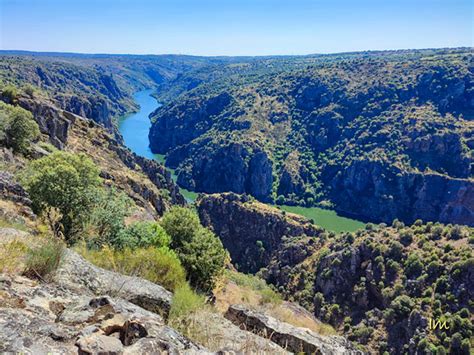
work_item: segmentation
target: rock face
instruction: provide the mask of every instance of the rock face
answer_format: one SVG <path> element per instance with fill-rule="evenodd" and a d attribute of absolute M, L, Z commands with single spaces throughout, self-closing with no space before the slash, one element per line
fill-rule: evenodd
<path fill-rule="evenodd" d="M 21 277 L 2 277 L 0 279 L 0 352 L 22 352 L 38 354 L 56 353 L 69 354 L 116 354 L 159 353 L 163 352 L 174 353 L 208 353 L 205 349 L 195 344 L 164 324 L 163 320 L 159 315 L 145 310 L 123 299 L 106 296 L 94 296 L 79 294 L 64 286 L 40 283 Z"/>
<path fill-rule="evenodd" d="M 317 354 L 354 354 L 355 350 L 349 342 L 342 337 L 334 336 L 321 336 L 308 329 L 295 327 L 286 323 L 280 322 L 273 318 L 246 308 L 240 305 L 231 305 L 226 313 L 226 318 L 242 328 L 267 337 L 285 349 L 294 353 Z"/>
<path fill-rule="evenodd" d="M 197 202 L 198 211 L 202 224 L 212 229 L 219 237 L 228 251 L 234 263 L 240 271 L 255 273 L 261 268 L 267 266 L 270 260 L 277 252 L 282 243 L 282 237 L 291 238 L 301 236 L 316 237 L 323 231 L 304 218 L 294 215 L 286 215 L 274 208 L 271 208 L 259 203 L 250 201 L 248 197 L 229 193 L 205 195 L 200 196 Z"/>
<path fill-rule="evenodd" d="M 170 153 L 169 157 L 170 165 L 175 161 L 179 161 L 182 159 L 193 159 L 193 164 L 189 169 L 185 168 L 180 168 L 178 174 L 178 183 L 185 188 L 200 192 L 223 192 L 232 191 L 238 193 L 250 193 L 258 199 L 262 201 L 271 201 L 271 192 L 273 180 L 272 171 L 272 164 L 266 153 L 260 150 L 254 150 L 250 148 L 245 144 L 237 143 L 233 143 L 226 146 L 221 147 L 217 150 L 209 149 L 204 150 L 198 157 L 193 158 L 194 146 L 189 150 L 177 150 Z M 175 156 L 185 154 L 186 158 Z"/>
<path fill-rule="evenodd" d="M 217 96 L 201 100 L 195 100 L 192 105 L 180 106 L 174 107 L 172 111 L 177 111 L 181 114 L 178 116 L 171 114 L 162 116 L 152 124 L 149 135 L 150 147 L 153 152 L 164 154 L 172 148 L 188 143 L 209 129 L 212 123 L 212 117 L 221 113 L 233 98 L 225 92 Z M 151 115 L 155 115 L 161 111 L 160 107 Z"/>
<path fill-rule="evenodd" d="M 167 315 L 171 305 L 172 294 L 160 286 L 140 278 L 123 275 L 96 267 L 85 260 L 78 254 L 68 249 L 64 254 L 60 265 L 54 277 L 55 284 L 73 290 L 79 293 L 91 293 L 96 295 L 107 294 L 112 294 L 157 314 Z"/>
<path fill-rule="evenodd" d="M 34 100 L 24 97 L 19 97 L 19 105 L 23 108 L 31 112 L 39 126 L 41 133 L 46 134 L 49 138 L 51 144 L 60 149 L 63 149 L 67 142 L 70 125 L 77 119 L 75 115 L 66 113 L 66 112 L 59 109 L 47 101 L 41 100 Z"/>
<path fill-rule="evenodd" d="M 436 221 L 474 226 L 474 180 L 468 179 L 452 178 L 448 176 L 434 173 L 425 174 L 405 172 L 393 166 L 388 166 L 380 162 L 365 161 L 361 160 L 354 163 L 335 177 L 332 183 L 332 197 L 341 211 L 348 212 L 358 211 L 357 214 L 389 223 L 396 218 L 412 223 L 417 219 L 428 221 Z"/>
<path fill-rule="evenodd" d="M 16 182 L 14 177 L 10 172 L 0 171 L 0 199 L 10 200 L 16 202 L 25 206 L 30 207 L 31 205 L 31 201 L 29 198 L 27 193 L 21 185 L 17 182 Z"/>

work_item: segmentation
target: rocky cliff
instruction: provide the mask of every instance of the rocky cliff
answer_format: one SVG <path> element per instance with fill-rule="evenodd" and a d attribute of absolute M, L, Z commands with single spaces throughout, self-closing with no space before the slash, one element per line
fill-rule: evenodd
<path fill-rule="evenodd" d="M 417 219 L 428 221 L 436 221 L 474 226 L 474 180 L 455 178 L 436 173 L 407 172 L 395 166 L 389 166 L 382 162 L 366 160 L 355 161 L 348 167 L 334 176 L 331 185 L 332 190 L 331 196 L 339 211 L 363 216 L 372 219 L 390 223 L 397 218 L 411 224 Z"/>
<path fill-rule="evenodd" d="M 323 231 L 304 218 L 296 215 L 286 214 L 258 202 L 244 195 L 240 196 L 232 193 L 201 195 L 196 203 L 202 224 L 211 228 L 220 237 L 224 246 L 229 252 L 235 266 L 241 271 L 255 273 L 263 267 L 266 267 L 282 246 L 284 239 L 306 236 L 316 242 L 318 237 Z"/>

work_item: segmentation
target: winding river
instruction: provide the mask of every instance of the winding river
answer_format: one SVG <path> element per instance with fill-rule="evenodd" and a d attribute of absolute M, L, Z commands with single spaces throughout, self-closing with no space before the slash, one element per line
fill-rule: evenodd
<path fill-rule="evenodd" d="M 165 160 L 163 155 L 153 153 L 149 147 L 148 135 L 151 124 L 148 116 L 161 105 L 151 96 L 152 90 L 145 90 L 135 93 L 134 98 L 140 107 L 138 112 L 124 116 L 119 121 L 119 129 L 124 139 L 126 146 L 138 155 L 151 159 L 156 160 L 164 164 Z M 334 211 L 313 207 L 309 208 L 296 206 L 279 206 L 282 210 L 301 215 L 314 220 L 315 223 L 329 230 L 337 233 L 345 231 L 354 231 L 365 226 L 362 222 L 352 219 L 340 216 Z M 197 193 L 184 189 L 180 187 L 180 190 L 188 202 L 192 202 L 197 198 Z M 176 181 L 176 174 L 171 168 L 172 178 Z"/>

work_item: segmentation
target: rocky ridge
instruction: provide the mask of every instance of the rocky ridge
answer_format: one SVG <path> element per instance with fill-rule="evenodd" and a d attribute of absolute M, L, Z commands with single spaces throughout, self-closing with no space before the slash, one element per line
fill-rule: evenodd
<path fill-rule="evenodd" d="M 274 209 L 256 201 L 245 195 L 237 195 L 233 193 L 222 193 L 224 194 L 200 195 L 196 203 L 202 224 L 212 229 L 220 238 L 224 246 L 229 252 L 234 264 L 240 271 L 254 273 L 268 265 L 270 261 L 277 253 L 285 238 L 292 238 L 305 236 L 315 240 L 323 232 L 322 228 L 317 227 L 304 218 L 293 214 L 283 214 Z"/>
<path fill-rule="evenodd" d="M 401 222 L 395 222 L 392 226 L 367 224 L 366 228 L 353 233 L 343 233 L 336 235 L 319 229 L 303 218 L 291 216 L 283 211 L 252 201 L 247 197 L 228 193 L 201 196 L 197 202 L 200 219 L 219 236 L 225 245 L 230 243 L 229 252 L 233 261 L 247 271 L 256 272 L 269 283 L 274 285 L 287 299 L 298 302 L 322 320 L 331 324 L 353 340 L 363 345 L 368 352 L 405 352 L 413 354 L 436 348 L 464 353 L 472 330 L 470 316 L 473 307 L 469 300 L 474 296 L 474 289 L 471 285 L 474 268 L 472 237 L 472 228 L 417 221 L 411 226 L 406 226 Z M 452 317 L 448 321 L 449 331 L 429 331 L 428 320 L 448 314 Z M 447 336 L 461 339 L 455 345 L 447 341 Z M 241 315 L 243 323 L 246 316 Z"/>

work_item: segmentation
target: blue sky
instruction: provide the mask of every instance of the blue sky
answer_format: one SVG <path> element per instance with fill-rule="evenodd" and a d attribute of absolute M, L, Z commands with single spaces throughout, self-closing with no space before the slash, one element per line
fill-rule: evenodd
<path fill-rule="evenodd" d="M 345 51 L 440 47 L 473 46 L 473 6 L 470 0 L 237 0 L 0 0 L 0 49 L 13 49 L 94 53 L 123 53 L 156 54 L 169 53 L 203 55 L 254 55 L 328 53 Z"/>

